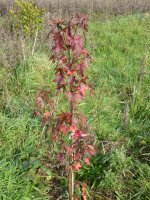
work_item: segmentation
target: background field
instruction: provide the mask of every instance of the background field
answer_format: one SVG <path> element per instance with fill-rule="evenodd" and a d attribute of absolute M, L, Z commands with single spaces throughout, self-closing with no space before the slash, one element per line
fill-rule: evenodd
<path fill-rule="evenodd" d="M 136 9 L 136 13 L 114 16 L 110 14 L 113 9 L 108 14 L 102 12 L 90 14 L 89 31 L 87 37 L 87 47 L 92 56 L 94 61 L 87 72 L 95 88 L 95 94 L 92 98 L 88 96 L 85 102 L 80 105 L 87 118 L 88 124 L 92 127 L 97 139 L 97 155 L 93 158 L 91 167 L 86 167 L 77 174 L 77 179 L 86 181 L 89 187 L 89 199 L 94 200 L 149 200 L 150 196 L 150 94 L 149 88 L 150 84 L 150 16 L 149 12 L 143 13 Z M 34 56 L 29 56 L 25 62 L 22 62 L 19 43 L 10 33 L 11 21 L 9 17 L 5 14 L 0 20 L 0 44 L 1 42 L 0 57 L 0 125 L 0 199 L 5 200 L 26 200 L 67 199 L 67 184 L 66 174 L 63 174 L 64 169 L 56 162 L 56 156 L 53 151 L 53 145 L 48 143 L 43 134 L 40 119 L 34 118 L 32 114 L 34 109 L 34 97 L 38 90 L 42 88 L 49 88 L 53 91 L 55 86 L 51 82 L 53 74 L 52 70 L 54 66 L 49 62 L 50 50 L 50 43 L 46 38 L 48 31 L 48 16 L 46 13 L 43 28 L 39 35 Z M 30 42 L 26 43 L 26 52 L 30 46 Z"/>
<path fill-rule="evenodd" d="M 150 7 L 150 1 L 148 0 L 81 0 L 55 0 L 36 0 L 34 1 L 38 6 L 45 7 L 48 12 L 53 13 L 58 13 L 63 14 L 68 12 L 71 13 L 75 11 L 91 13 L 100 11 L 102 12 L 116 14 L 120 14 L 138 12 L 142 12 L 149 11 Z M 3 13 L 13 6 L 15 0 L 1 0 L 0 3 L 0 10 Z M 29 1 L 31 0 L 27 0 L 25 1 Z"/>

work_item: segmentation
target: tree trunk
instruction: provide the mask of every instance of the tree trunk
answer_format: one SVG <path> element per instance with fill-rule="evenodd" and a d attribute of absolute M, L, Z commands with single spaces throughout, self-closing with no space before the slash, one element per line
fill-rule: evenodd
<path fill-rule="evenodd" d="M 69 189 L 68 187 L 69 195 L 69 200 L 74 200 L 74 172 L 72 168 L 69 170 L 68 180 L 69 184 L 68 183 Z"/>

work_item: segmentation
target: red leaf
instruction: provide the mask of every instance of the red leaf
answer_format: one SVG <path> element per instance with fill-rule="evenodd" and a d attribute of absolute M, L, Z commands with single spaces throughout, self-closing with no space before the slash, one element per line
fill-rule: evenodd
<path fill-rule="evenodd" d="M 81 119 L 82 123 L 83 126 L 85 123 L 85 117 L 82 115 Z"/>
<path fill-rule="evenodd" d="M 49 94 L 50 94 L 50 91 L 46 90 L 41 90 L 43 91 L 40 91 L 38 95 L 37 95 L 35 99 L 35 103 L 38 108 L 42 108 L 43 109 L 44 108 L 46 103 L 47 103 Z"/>
<path fill-rule="evenodd" d="M 73 149 L 69 146 L 65 146 L 66 152 L 68 153 L 72 153 L 73 151 Z"/>
<path fill-rule="evenodd" d="M 90 158 L 85 158 L 84 162 L 88 165 L 92 164 L 90 162 Z"/>
<path fill-rule="evenodd" d="M 69 112 L 65 113 L 64 112 L 59 115 L 58 116 L 58 120 L 62 122 L 60 123 L 66 122 L 64 123 L 70 124 L 71 122 L 71 120 L 72 114 L 68 113 Z"/>
<path fill-rule="evenodd" d="M 80 67 L 80 71 L 82 78 L 84 76 L 84 72 L 87 67 L 87 59 L 85 59 L 81 62 Z"/>
<path fill-rule="evenodd" d="M 73 167 L 69 165 L 69 166 L 66 167 L 67 172 L 68 171 Z"/>
<path fill-rule="evenodd" d="M 73 102 L 75 99 L 75 94 L 72 92 L 66 92 L 66 96 L 68 97 L 69 101 L 69 102 Z"/>
<path fill-rule="evenodd" d="M 81 132 L 79 130 L 73 133 L 73 139 L 75 140 L 81 136 Z"/>
<path fill-rule="evenodd" d="M 42 120 L 42 125 L 44 126 L 47 120 L 46 117 L 43 117 Z"/>
<path fill-rule="evenodd" d="M 74 74 L 75 76 L 76 70 L 68 70 L 67 73 L 67 75 L 73 76 Z"/>
<path fill-rule="evenodd" d="M 54 143 L 56 140 L 56 136 L 52 135 L 51 134 L 51 139 Z"/>
<path fill-rule="evenodd" d="M 83 95 L 84 97 L 86 93 L 86 91 L 88 88 L 85 84 L 81 84 L 78 88 L 79 93 Z"/>
<path fill-rule="evenodd" d="M 33 114 L 34 117 L 38 116 L 37 115 L 37 111 L 34 111 Z"/>
<path fill-rule="evenodd" d="M 48 118 L 50 116 L 50 112 L 48 111 L 47 111 L 44 113 L 44 117 Z"/>
<path fill-rule="evenodd" d="M 59 33 L 55 33 L 53 37 L 54 43 L 54 45 L 51 50 L 52 50 L 56 52 L 56 54 L 60 55 L 62 51 L 62 50 L 66 49 L 64 47 L 64 42 L 63 38 Z"/>
<path fill-rule="evenodd" d="M 61 126 L 60 128 L 60 132 L 63 132 L 66 136 L 68 133 L 68 127 L 64 126 Z"/>
<path fill-rule="evenodd" d="M 64 154 L 62 153 L 58 153 L 57 155 L 58 161 L 59 159 L 61 163 L 64 159 Z"/>
<path fill-rule="evenodd" d="M 69 129 L 71 132 L 75 132 L 77 129 L 78 128 L 74 125 L 71 125 Z"/>
<path fill-rule="evenodd" d="M 92 145 L 88 145 L 89 149 L 88 151 L 93 155 L 95 155 L 96 152 L 93 146 Z"/>
<path fill-rule="evenodd" d="M 55 60 L 55 56 L 53 54 L 50 58 L 50 61 L 51 59 L 53 63 Z"/>
<path fill-rule="evenodd" d="M 80 162 L 77 162 L 77 163 L 73 165 L 74 170 L 79 171 L 81 167 L 82 167 Z"/>
<path fill-rule="evenodd" d="M 35 101 L 38 107 L 39 106 L 42 108 L 44 108 L 45 104 L 44 99 L 40 96 L 38 97 L 37 97 Z"/>
<path fill-rule="evenodd" d="M 76 94 L 75 97 L 76 97 L 76 101 L 79 103 L 80 103 L 83 97 L 81 94 Z"/>
<path fill-rule="evenodd" d="M 64 21 L 59 17 L 55 18 L 57 19 L 51 19 L 50 22 L 50 26 L 54 26 L 60 24 L 62 24 Z"/>
<path fill-rule="evenodd" d="M 73 158 L 75 161 L 80 159 L 82 156 L 82 154 L 78 153 L 76 153 L 73 157 Z"/>
<path fill-rule="evenodd" d="M 70 76 L 68 83 L 70 84 L 70 90 L 74 90 L 74 84 L 76 81 L 75 76 Z"/>
<path fill-rule="evenodd" d="M 42 121 L 42 125 L 44 126 L 47 121 L 48 120 L 50 116 L 50 112 L 46 111 L 43 116 Z"/>
<path fill-rule="evenodd" d="M 54 101 L 51 99 L 49 102 L 49 106 L 51 107 L 53 111 L 56 111 L 54 105 Z"/>
<path fill-rule="evenodd" d="M 79 56 L 81 54 L 83 47 L 83 42 L 80 36 L 75 36 L 74 38 L 73 45 L 75 53 Z"/>
<path fill-rule="evenodd" d="M 84 49 L 81 51 L 83 52 L 81 53 L 86 55 L 87 53 L 88 52 Z"/>
<path fill-rule="evenodd" d="M 63 22 L 62 18 L 58 17 L 55 19 L 55 22 L 58 26 L 58 24 L 62 24 Z"/>
<path fill-rule="evenodd" d="M 55 82 L 57 83 L 57 90 L 60 90 L 64 84 L 64 76 L 62 74 L 58 74 L 58 72 L 55 76 L 54 80 L 52 81 Z"/>

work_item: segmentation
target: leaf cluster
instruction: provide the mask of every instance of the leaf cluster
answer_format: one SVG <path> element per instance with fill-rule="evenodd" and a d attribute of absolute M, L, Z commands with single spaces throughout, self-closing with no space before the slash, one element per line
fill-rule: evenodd
<path fill-rule="evenodd" d="M 39 8 L 32 2 L 27 2 L 23 0 L 16 0 L 15 2 L 15 6 L 14 10 L 10 10 L 10 14 L 11 14 L 13 18 L 15 23 L 15 27 L 22 31 L 26 36 L 34 34 L 37 30 L 41 29 L 43 21 L 43 19 L 44 9 Z"/>
<path fill-rule="evenodd" d="M 47 96 L 51 96 L 47 92 L 41 91 L 36 98 L 35 103 L 37 108 L 36 113 L 41 115 L 41 109 L 43 113 L 42 116 L 42 125 L 50 124 L 50 130 L 51 138 L 53 142 L 57 143 L 59 151 L 58 157 L 59 161 L 63 163 L 66 166 L 67 170 L 73 169 L 78 171 L 82 168 L 82 164 L 81 159 L 88 165 L 90 165 L 90 158 L 95 154 L 95 150 L 92 144 L 93 140 L 91 136 L 88 131 L 88 127 L 85 121 L 85 116 L 79 112 L 78 106 L 83 99 L 85 98 L 86 92 L 89 88 L 91 91 L 91 86 L 88 82 L 88 78 L 86 74 L 86 70 L 88 66 L 88 61 L 91 61 L 91 58 L 85 48 L 84 43 L 81 32 L 85 33 L 87 30 L 87 18 L 82 15 L 74 15 L 69 20 L 65 19 L 58 18 L 50 20 L 50 28 L 51 28 L 49 36 L 52 39 L 53 45 L 51 50 L 52 54 L 50 58 L 56 65 L 55 70 L 55 76 L 53 81 L 56 85 L 56 93 L 58 97 L 61 93 L 68 105 L 69 109 L 65 112 L 57 113 L 54 107 L 54 101 Z"/>

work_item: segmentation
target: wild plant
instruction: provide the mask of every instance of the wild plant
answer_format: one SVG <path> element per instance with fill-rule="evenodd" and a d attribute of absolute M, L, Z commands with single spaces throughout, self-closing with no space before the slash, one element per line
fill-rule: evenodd
<path fill-rule="evenodd" d="M 75 184 L 74 175 L 75 171 L 79 171 L 84 164 L 90 165 L 90 158 L 95 154 L 95 150 L 93 144 L 93 139 L 92 135 L 88 131 L 88 126 L 86 123 L 85 116 L 81 113 L 80 108 L 80 102 L 85 98 L 87 90 L 90 90 L 92 96 L 92 85 L 88 83 L 88 77 L 86 74 L 86 70 L 88 65 L 91 61 L 91 57 L 85 48 L 84 43 L 83 37 L 88 29 L 88 22 L 86 17 L 81 15 L 76 15 L 67 20 L 61 18 L 57 18 L 50 21 L 50 30 L 49 37 L 52 41 L 53 45 L 51 50 L 52 54 L 50 58 L 56 65 L 54 70 L 55 74 L 53 81 L 56 84 L 57 96 L 63 95 L 63 97 L 66 103 L 66 111 L 62 111 L 61 113 L 57 113 L 55 106 L 54 100 L 50 98 L 51 94 L 50 91 L 42 90 L 37 96 L 35 101 L 36 105 L 36 110 L 35 114 L 39 114 L 42 115 L 42 122 L 43 126 L 48 124 L 52 141 L 58 146 L 59 151 L 57 155 L 60 162 L 65 166 L 68 173 L 68 181 L 69 199 L 71 200 L 75 199 L 74 190 Z M 82 197 L 86 200 L 85 183 L 82 186 Z"/>

